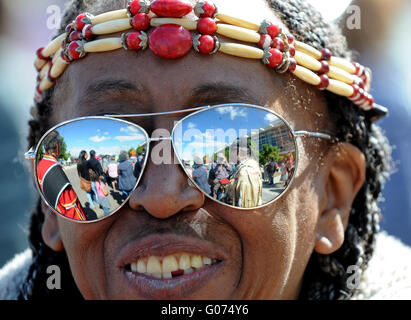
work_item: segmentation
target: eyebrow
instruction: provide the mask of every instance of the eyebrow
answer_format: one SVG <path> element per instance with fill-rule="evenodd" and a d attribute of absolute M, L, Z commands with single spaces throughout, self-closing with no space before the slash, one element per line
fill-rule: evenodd
<path fill-rule="evenodd" d="M 186 105 L 190 107 L 205 105 L 210 105 L 222 103 L 236 102 L 240 103 L 261 104 L 259 100 L 247 88 L 239 86 L 228 84 L 224 82 L 208 82 L 200 85 L 192 89 L 187 99 Z M 85 104 L 103 99 L 110 95 L 122 95 L 131 94 L 135 97 L 146 95 L 147 92 L 141 85 L 124 80 L 109 79 L 93 82 L 86 87 L 80 100 L 82 104 Z"/>
<path fill-rule="evenodd" d="M 139 95 L 143 95 L 144 91 L 142 86 L 125 80 L 107 79 L 94 82 L 88 85 L 85 89 L 80 101 L 84 104 L 104 98 L 109 95 L 130 94 Z"/>
<path fill-rule="evenodd" d="M 217 82 L 213 83 L 206 83 L 194 88 L 191 93 L 189 100 L 194 105 L 208 104 L 219 103 L 236 102 L 240 102 L 254 104 L 260 104 L 260 101 L 253 95 L 249 89 L 242 87 L 229 84 L 222 82 Z"/>

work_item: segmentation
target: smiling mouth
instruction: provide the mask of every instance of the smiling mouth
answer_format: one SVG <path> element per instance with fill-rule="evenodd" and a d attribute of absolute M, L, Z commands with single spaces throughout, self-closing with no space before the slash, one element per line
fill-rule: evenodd
<path fill-rule="evenodd" d="M 197 254 L 193 254 L 182 252 L 163 257 L 151 256 L 140 258 L 136 261 L 125 266 L 126 271 L 131 272 L 137 275 L 143 275 L 159 279 L 171 279 L 176 278 L 193 273 L 214 265 L 221 261 Z"/>

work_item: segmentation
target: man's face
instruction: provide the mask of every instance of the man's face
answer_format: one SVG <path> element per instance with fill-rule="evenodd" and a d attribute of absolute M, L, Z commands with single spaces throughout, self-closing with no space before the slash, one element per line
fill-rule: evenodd
<path fill-rule="evenodd" d="M 165 298 L 202 299 L 238 299 L 251 298 L 262 299 L 297 298 L 305 267 L 313 250 L 316 237 L 315 228 L 320 207 L 317 191 L 321 175 L 315 161 L 316 146 L 310 141 L 304 140 L 299 143 L 299 165 L 294 182 L 283 197 L 271 205 L 256 210 L 238 210 L 221 205 L 207 198 L 188 182 L 187 176 L 179 165 L 171 164 L 155 165 L 149 158 L 143 177 L 128 203 L 114 215 L 100 222 L 88 224 L 74 223 L 58 217 L 58 227 L 76 284 L 86 299 L 126 299 Z M 119 50 L 114 52 L 92 54 L 70 66 L 57 85 L 52 125 L 77 117 L 91 115 L 144 113 L 169 111 L 198 106 L 235 102 L 256 104 L 270 108 L 286 118 L 294 129 L 321 130 L 322 124 L 311 115 L 324 113 L 325 105 L 320 94 L 287 74 L 279 75 L 258 61 L 233 57 L 220 53 L 210 56 L 201 55 L 192 51 L 186 57 L 176 60 L 165 60 L 156 56 L 149 50 L 137 52 Z M 178 261 L 183 252 L 216 260 L 213 265 L 201 268 L 190 274 L 170 279 L 157 279 L 143 274 L 133 275 L 130 271 L 130 264 L 141 258 L 147 260 L 156 257 L 174 256 Z M 150 134 L 160 127 L 171 132 L 174 123 L 179 117 L 161 116 L 135 121 Z M 278 22 L 268 8 L 261 15 Z"/>

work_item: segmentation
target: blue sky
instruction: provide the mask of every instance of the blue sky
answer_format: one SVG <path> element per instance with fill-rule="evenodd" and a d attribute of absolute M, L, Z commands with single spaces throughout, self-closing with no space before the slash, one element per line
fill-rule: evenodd
<path fill-rule="evenodd" d="M 251 133 L 257 133 L 259 129 L 277 125 L 280 121 L 276 116 L 261 109 L 237 107 L 233 108 L 226 107 L 224 108 L 218 108 L 199 113 L 185 120 L 179 128 L 175 132 L 176 148 L 185 160 L 192 160 L 194 156 L 203 157 L 205 154 L 209 156 L 229 145 L 238 137 L 247 134 L 249 137 Z M 185 142 L 181 150 L 181 141 Z"/>
<path fill-rule="evenodd" d="M 85 150 L 89 153 L 90 150 L 94 149 L 98 155 L 118 155 L 123 150 L 127 151 L 131 148 L 135 148 L 145 142 L 145 136 L 139 129 L 126 123 L 105 119 L 88 119 L 69 123 L 57 129 L 57 130 L 64 139 L 67 145 L 67 148 L 71 155 L 77 157 L 81 150 Z"/>

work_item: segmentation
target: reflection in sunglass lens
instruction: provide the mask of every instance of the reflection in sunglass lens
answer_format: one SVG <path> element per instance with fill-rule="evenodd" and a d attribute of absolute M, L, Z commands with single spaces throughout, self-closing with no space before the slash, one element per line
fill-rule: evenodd
<path fill-rule="evenodd" d="M 54 210 L 66 218 L 82 221 L 94 221 L 110 215 L 118 209 L 128 198 L 140 178 L 146 159 L 147 136 L 139 127 L 118 120 L 97 118 L 90 118 L 67 123 L 48 133 L 39 146 L 36 159 L 36 174 L 39 186 L 43 197 Z"/>
<path fill-rule="evenodd" d="M 292 132 L 287 124 L 278 116 L 268 110 L 247 106 L 239 106 L 233 105 L 213 108 L 188 116 L 178 123 L 173 132 L 173 136 L 175 151 L 185 170 L 199 189 L 217 201 L 239 208 L 252 208 L 264 205 L 274 200 L 285 191 L 294 174 L 296 154 L 296 146 Z"/>

